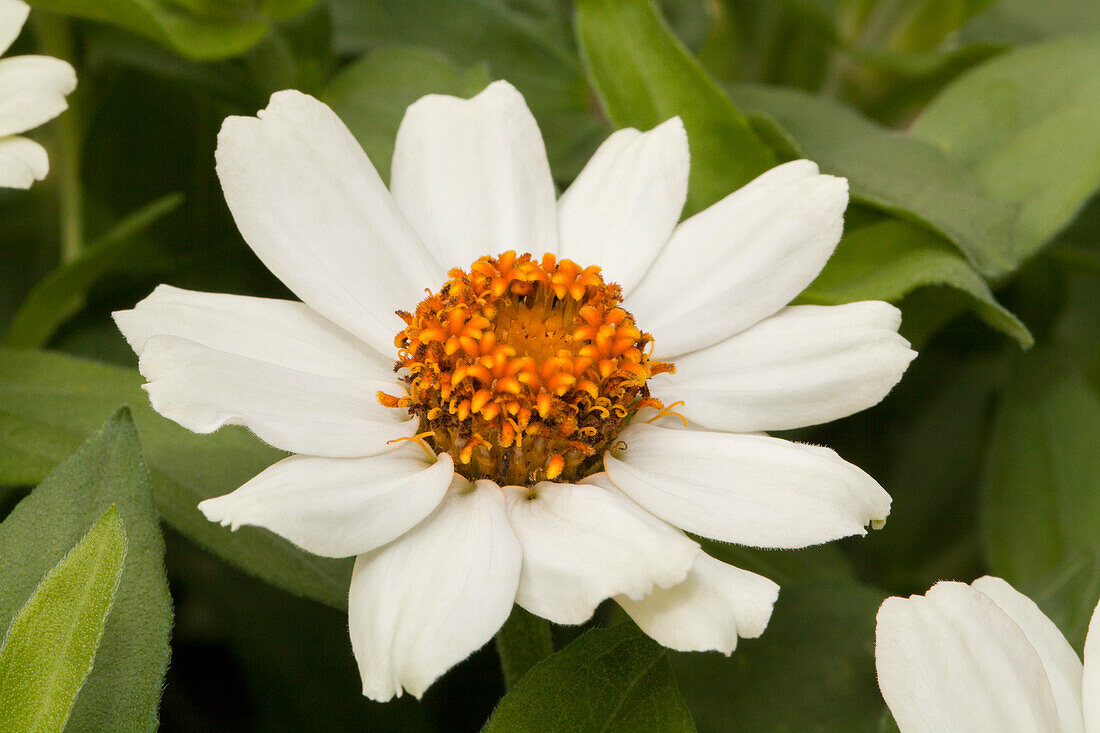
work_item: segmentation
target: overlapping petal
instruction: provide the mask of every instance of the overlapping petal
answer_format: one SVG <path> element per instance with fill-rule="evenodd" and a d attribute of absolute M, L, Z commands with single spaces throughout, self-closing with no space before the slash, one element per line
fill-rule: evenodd
<path fill-rule="evenodd" d="M 539 127 L 520 94 L 507 82 L 496 81 L 471 100 L 442 95 L 426 95 L 408 108 L 396 138 L 390 186 L 399 208 L 445 270 L 466 266 L 483 255 L 513 250 L 536 254 L 559 251 L 554 186 Z"/>
<path fill-rule="evenodd" d="M 1084 649 L 1084 655 L 1082 691 L 1084 727 L 1087 733 L 1100 733 L 1100 604 L 1098 604 L 1091 618 Z"/>
<path fill-rule="evenodd" d="M 353 381 L 315 374 L 210 348 L 183 338 L 159 335 L 147 339 L 138 366 L 148 382 L 145 387 L 155 410 L 196 433 L 209 433 L 226 424 L 246 425 L 268 444 L 295 453 L 332 457 L 356 457 L 372 455 L 391 449 L 390 441 L 415 434 L 418 420 L 382 406 L 376 397 L 379 390 L 400 394 L 401 383 L 366 380 Z"/>
<path fill-rule="evenodd" d="M 364 695 L 384 702 L 406 690 L 418 698 L 436 678 L 489 641 L 511 613 L 521 570 L 521 547 L 508 523 L 503 495 L 496 485 L 482 480 L 475 489 L 457 475 L 453 486 L 435 512 L 399 540 L 356 559 L 349 597 L 349 623 L 353 649 L 361 672 Z"/>
<path fill-rule="evenodd" d="M 267 108 L 254 117 L 229 117 L 218 135 L 217 170 L 227 202 L 242 236 L 267 267 L 314 310 L 383 353 L 392 352 L 394 335 L 404 326 L 394 311 L 414 307 L 427 287 L 437 287 L 444 273 L 409 226 L 359 144 L 331 109 L 312 97 L 293 91 L 274 93 Z"/>
<path fill-rule="evenodd" d="M 393 380 L 393 355 L 383 356 L 301 303 L 283 300 L 191 291 L 162 284 L 132 309 L 113 313 L 114 320 L 132 348 L 141 357 L 147 339 L 159 335 L 184 338 L 212 349 L 318 375 L 346 379 Z"/>
<path fill-rule="evenodd" d="M 639 600 L 620 595 L 616 600 L 644 632 L 663 646 L 680 651 L 719 651 L 728 656 L 735 650 L 739 638 L 755 638 L 761 635 L 768 624 L 780 587 L 765 577 L 731 566 L 700 552 L 685 580 L 676 586 L 657 590 Z"/>
<path fill-rule="evenodd" d="M 65 61 L 47 56 L 35 56 L 29 55 L 0 59 L 0 137 L 21 133 L 36 127 L 55 117 L 67 108 L 66 96 L 76 88 L 76 76 L 73 67 Z"/>
<path fill-rule="evenodd" d="M 47 152 L 40 144 L 27 138 L 18 136 L 0 137 L 0 187 L 27 189 L 36 181 L 44 179 L 49 171 L 49 164 Z"/>
<path fill-rule="evenodd" d="M 243 525 L 264 527 L 312 553 L 330 557 L 348 557 L 368 552 L 398 538 L 430 514 L 439 504 L 452 481 L 453 463 L 449 455 L 443 454 L 431 462 L 419 446 L 407 446 L 385 454 L 361 458 L 329 458 L 295 455 L 278 462 L 232 493 L 199 503 L 199 508 L 208 519 L 236 529 Z"/>
<path fill-rule="evenodd" d="M 631 292 L 643 278 L 669 239 L 679 219 L 686 196 L 690 163 L 687 135 L 678 116 L 645 133 L 632 129 L 622 129 L 612 134 L 600 147 L 558 202 L 561 245 L 560 255 L 581 264 L 601 266 L 605 279 L 618 283 L 625 294 Z"/>
<path fill-rule="evenodd" d="M 715 344 L 753 325 L 785 306 L 815 278 L 831 255 L 841 235 L 848 197 L 846 180 L 818 173 L 817 165 L 803 159 L 778 166 L 678 226 L 648 274 L 626 300 L 626 306 L 655 338 L 658 358 L 672 357 Z"/>
<path fill-rule="evenodd" d="M 601 601 L 619 594 L 639 599 L 655 590 L 682 582 L 699 552 L 699 546 L 682 533 L 644 511 L 613 486 L 602 473 L 579 484 L 540 482 L 530 489 L 522 487 L 505 487 L 508 517 L 523 549 L 523 568 L 516 602 L 530 612 L 559 624 L 579 624 L 589 619 Z"/>
<path fill-rule="evenodd" d="M 674 525 L 705 537 L 759 547 L 797 548 L 863 533 L 867 524 L 883 522 L 889 513 L 890 497 L 875 480 L 828 449 L 755 434 L 732 434 L 689 429 L 677 430 L 643 423 L 630 425 L 620 436 L 626 447 L 619 456 L 605 455 L 605 469 L 616 486 L 650 512 Z"/>
<path fill-rule="evenodd" d="M 10 46 L 18 36 L 29 14 L 30 8 L 23 0 L 0 0 L 0 55 L 6 52 Z"/>
<path fill-rule="evenodd" d="M 676 409 L 687 418 L 708 428 L 737 432 L 786 429 L 814 425 L 845 417 L 877 404 L 900 379 L 915 353 L 897 332 L 901 316 L 897 308 L 885 302 L 869 301 L 837 306 L 791 306 L 718 344 L 676 358 L 677 372 L 659 376 L 650 383 L 654 395 L 668 403 L 681 399 L 686 404 Z"/>
<path fill-rule="evenodd" d="M 877 614 L 876 659 L 880 689 L 901 731 L 1059 731 L 1059 714 L 1042 660 L 1019 625 L 987 595 L 965 584 L 941 581 L 924 596 L 886 599 Z"/>

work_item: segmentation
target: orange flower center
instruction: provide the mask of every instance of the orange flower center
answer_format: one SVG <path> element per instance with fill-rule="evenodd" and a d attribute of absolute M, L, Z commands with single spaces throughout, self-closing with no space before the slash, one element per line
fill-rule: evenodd
<path fill-rule="evenodd" d="M 434 452 L 451 454 L 460 473 L 472 480 L 488 478 L 500 484 L 529 485 L 541 480 L 575 481 L 601 469 L 603 451 L 612 445 L 630 417 L 642 407 L 664 408 L 661 402 L 650 397 L 646 382 L 652 375 L 676 370 L 673 364 L 649 359 L 652 337 L 638 329 L 631 315 L 620 306 L 621 290 L 617 284 L 604 282 L 598 267 L 586 268 L 546 253 L 539 263 L 529 254 L 507 253 L 479 258 L 467 271 L 455 268 L 441 289 L 425 298 L 413 313 L 397 312 L 407 325 L 395 338 L 398 355 L 395 369 L 408 385 L 409 396 L 396 397 L 379 392 L 379 400 L 386 406 L 404 408 L 420 419 L 421 440 Z"/>

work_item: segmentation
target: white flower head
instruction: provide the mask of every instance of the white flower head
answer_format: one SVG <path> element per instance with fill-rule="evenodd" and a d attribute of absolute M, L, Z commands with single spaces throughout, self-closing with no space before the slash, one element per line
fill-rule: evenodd
<path fill-rule="evenodd" d="M 986 575 L 970 584 L 940 581 L 922 596 L 888 598 L 877 613 L 876 660 L 880 689 L 902 733 L 933 731 L 948 733 L 978 731 L 1048 731 L 1062 733 L 1100 733 L 1100 605 L 1093 615 L 1084 652 L 1084 665 L 1053 622 L 1033 602 L 1002 579 Z"/>
<path fill-rule="evenodd" d="M 62 60 L 46 56 L 28 55 L 0 59 L 0 187 L 25 189 L 46 176 L 49 168 L 47 152 L 40 144 L 20 135 L 54 118 L 67 108 L 65 97 L 76 88 L 76 75 L 71 65 Z M 31 9 L 23 0 L 0 0 L 0 55 L 6 52 L 19 34 Z"/>
<path fill-rule="evenodd" d="M 409 107 L 398 134 L 389 191 L 351 134 L 327 106 L 296 91 L 277 92 L 257 117 L 229 117 L 219 136 L 216 167 L 231 211 L 247 243 L 303 303 L 198 293 L 163 286 L 116 321 L 137 353 L 154 408 L 193 431 L 210 432 L 227 423 L 248 425 L 261 439 L 293 453 L 233 493 L 199 505 L 213 522 L 267 527 L 314 554 L 357 557 L 350 590 L 350 631 L 366 695 L 382 701 L 406 691 L 418 696 L 441 674 L 492 638 L 516 604 L 555 623 L 580 624 L 607 598 L 616 599 L 646 633 L 671 649 L 733 651 L 738 639 L 762 634 L 778 592 L 773 581 L 710 559 L 682 530 L 723 541 L 773 548 L 801 547 L 859 533 L 888 516 L 890 497 L 874 480 L 827 449 L 770 438 L 759 431 L 809 425 L 846 416 L 877 403 L 899 379 L 914 354 L 897 332 L 900 314 L 888 303 L 866 302 L 834 307 L 784 306 L 816 276 L 839 241 L 847 184 L 800 160 L 776 168 L 680 225 L 689 169 L 687 136 L 678 118 L 645 133 L 630 129 L 614 132 L 565 194 L 557 199 L 539 129 L 518 91 L 499 81 L 471 100 L 431 95 Z"/>

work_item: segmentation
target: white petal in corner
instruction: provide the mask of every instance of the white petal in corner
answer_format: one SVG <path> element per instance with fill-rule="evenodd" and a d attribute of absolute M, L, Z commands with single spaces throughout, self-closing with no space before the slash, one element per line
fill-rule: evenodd
<path fill-rule="evenodd" d="M 216 168 L 230 209 L 243 237 L 268 268 L 314 310 L 385 354 L 392 350 L 394 338 L 404 325 L 394 312 L 400 309 L 412 310 L 423 297 L 423 288 L 440 286 L 444 274 L 410 228 L 361 147 L 332 110 L 314 98 L 295 91 L 282 91 L 272 95 L 269 105 L 255 117 L 228 117 L 218 136 Z"/>
<path fill-rule="evenodd" d="M 242 525 L 264 527 L 312 553 L 328 557 L 349 557 L 373 550 L 401 536 L 431 513 L 441 501 L 453 478 L 453 461 L 445 454 L 430 462 L 420 446 L 406 446 L 385 454 L 361 458 L 324 458 L 296 455 L 278 462 L 232 493 L 201 502 L 199 508 L 209 520 L 218 522 L 235 530 Z"/>
<path fill-rule="evenodd" d="M 507 618 L 513 606 L 521 568 L 521 548 L 508 523 L 500 489 L 489 481 L 479 481 L 475 490 L 457 475 L 450 491 L 436 511 L 399 540 L 357 559 L 351 582 L 349 602 L 349 622 L 352 645 L 361 673 L 365 696 L 381 702 L 401 695 L 403 689 L 418 697 L 438 677 L 489 641 Z"/>
<path fill-rule="evenodd" d="M 1089 627 L 1084 649 L 1084 667 L 1082 688 L 1084 726 L 1086 733 L 1100 733 L 1100 604 L 1098 604 L 1092 616 Z"/>
<path fill-rule="evenodd" d="M 878 611 L 876 634 L 876 661 L 880 690 L 902 732 L 926 731 L 963 732 L 978 731 L 1058 731 L 1059 720 L 1041 660 L 1018 625 L 993 600 L 966 584 L 941 581 L 924 596 L 887 598 Z"/>
<path fill-rule="evenodd" d="M 193 291 L 162 285 L 130 310 L 114 312 L 114 320 L 135 352 L 140 356 L 147 338 L 159 335 L 181 337 L 213 349 L 319 375 L 348 379 L 394 380 L 394 350 L 385 357 L 300 302 Z"/>
<path fill-rule="evenodd" d="M 46 56 L 19 56 L 0 60 L 0 137 L 16 134 L 32 129 L 55 117 L 67 108 L 65 96 L 73 91 L 76 85 L 75 71 L 66 61 Z"/>
<path fill-rule="evenodd" d="M 418 422 L 403 411 L 384 407 L 376 400 L 379 389 L 398 396 L 404 388 L 397 382 L 351 381 L 320 376 L 208 348 L 189 340 L 168 336 L 156 336 L 147 340 L 138 367 L 149 383 L 144 386 L 156 411 L 195 433 L 209 433 L 226 424 L 246 425 L 261 439 L 278 448 L 295 453 L 331 457 L 359 457 L 377 454 L 394 448 L 388 441 L 415 434 Z"/>
<path fill-rule="evenodd" d="M 755 638 L 761 635 L 768 624 L 780 587 L 765 577 L 728 565 L 701 552 L 685 581 L 671 588 L 655 590 L 651 595 L 637 601 L 621 595 L 615 599 L 644 632 L 663 646 L 680 651 L 718 651 L 728 656 L 735 650 L 739 638 Z"/>
<path fill-rule="evenodd" d="M 687 136 L 681 121 L 677 116 L 646 133 L 624 128 L 612 134 L 600 147 L 558 203 L 562 257 L 569 258 L 584 266 L 595 264 L 603 268 L 605 279 L 619 283 L 625 295 L 633 290 L 645 275 L 667 242 L 679 219 L 686 197 L 690 161 Z"/>
<path fill-rule="evenodd" d="M 843 214 L 848 200 L 846 179 L 818 174 L 817 166 L 808 161 L 795 161 L 774 168 L 702 212 L 681 223 L 643 281 L 624 302 L 645 330 L 654 335 L 657 357 L 672 357 L 715 344 L 753 325 L 786 305 L 816 277 L 834 250 L 843 230 Z"/>
<path fill-rule="evenodd" d="M 759 435 L 669 429 L 643 423 L 630 425 L 620 436 L 627 447 L 618 458 L 609 453 L 605 457 L 605 470 L 614 484 L 637 503 L 671 524 L 704 537 L 764 548 L 799 548 L 865 532 L 866 524 L 883 522 L 889 512 L 890 496 L 869 476 L 828 449 Z"/>
<path fill-rule="evenodd" d="M 28 16 L 30 8 L 23 0 L 0 0 L 0 54 L 4 54 L 18 36 Z"/>
<path fill-rule="evenodd" d="M 39 144 L 27 138 L 16 136 L 0 138 L 0 187 L 27 189 L 37 180 L 43 180 L 49 171 L 48 152 Z"/>
<path fill-rule="evenodd" d="M 668 401 L 682 400 L 686 403 L 676 410 L 689 419 L 708 428 L 736 432 L 788 429 L 819 424 L 847 416 L 877 404 L 899 380 L 916 354 L 897 332 L 901 316 L 897 308 L 885 302 L 869 301 L 837 306 L 791 306 L 718 344 L 676 358 L 676 373 L 659 376 L 649 383 L 655 397 Z"/>
<path fill-rule="evenodd" d="M 560 624 L 578 624 L 588 620 L 602 601 L 619 593 L 638 599 L 659 587 L 673 586 L 684 579 L 699 552 L 699 546 L 682 533 L 639 508 L 601 475 L 579 485 L 550 482 L 536 483 L 533 494 L 525 487 L 505 486 L 508 517 L 523 549 L 523 568 L 516 602 L 534 614 Z"/>
<path fill-rule="evenodd" d="M 521 94 L 505 81 L 496 81 L 471 100 L 441 95 L 427 95 L 408 107 L 396 137 L 390 187 L 400 209 L 445 270 L 457 267 L 466 268 L 480 256 L 512 250 L 541 254 L 558 252 L 557 221 L 554 186 L 540 131 Z"/>
<path fill-rule="evenodd" d="M 1060 722 L 1058 728 L 1061 733 L 1075 733 L 1083 730 L 1082 712 L 1082 664 L 1076 653 L 1058 628 L 1038 607 L 1031 599 L 1017 591 L 1001 578 L 986 576 L 974 581 L 971 585 L 991 599 L 1019 626 L 1038 655 L 1047 675 Z"/>

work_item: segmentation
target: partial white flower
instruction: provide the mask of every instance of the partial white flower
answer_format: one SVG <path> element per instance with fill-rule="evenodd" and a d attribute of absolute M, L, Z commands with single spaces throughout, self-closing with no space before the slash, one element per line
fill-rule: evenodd
<path fill-rule="evenodd" d="M 46 176 L 49 168 L 47 152 L 40 144 L 19 135 L 54 118 L 67 108 L 65 97 L 76 88 L 76 74 L 69 63 L 52 57 L 29 55 L 0 59 L 0 187 L 25 189 Z M 19 34 L 31 9 L 23 0 L 0 0 L 0 55 L 6 52 Z"/>
<path fill-rule="evenodd" d="M 779 589 L 772 581 L 709 558 L 685 532 L 759 547 L 796 548 L 857 534 L 886 520 L 891 499 L 875 481 L 828 449 L 771 438 L 758 432 L 834 420 L 873 405 L 898 381 L 914 354 L 897 332 L 900 316 L 893 306 L 876 302 L 835 307 L 785 306 L 821 269 L 840 237 L 848 186 L 805 160 L 782 165 L 681 224 L 690 161 L 685 130 L 677 118 L 646 132 L 625 129 L 612 135 L 558 201 L 536 122 L 516 89 L 499 81 L 471 100 L 429 95 L 409 108 L 397 137 L 390 191 L 339 118 L 319 101 L 294 91 L 278 92 L 256 117 L 229 117 L 219 136 L 216 167 L 230 208 L 247 243 L 303 303 L 190 292 L 164 286 L 115 320 L 136 352 L 155 409 L 194 431 L 209 432 L 226 423 L 243 424 L 274 446 L 296 453 L 230 494 L 199 504 L 206 517 L 231 527 L 261 525 L 320 555 L 358 556 L 350 590 L 350 629 L 367 696 L 381 701 L 406 691 L 419 696 L 433 680 L 493 637 L 515 603 L 556 623 L 582 623 L 607 598 L 615 598 L 648 634 L 671 649 L 733 651 L 738 640 L 763 633 Z"/>
<path fill-rule="evenodd" d="M 985 576 L 968 585 L 956 582 L 939 582 L 923 596 L 891 597 L 882 604 L 877 617 L 876 661 L 881 692 L 902 732 L 1047 731 L 1066 733 L 1100 733 L 1100 606 L 1094 612 L 1086 642 L 1084 665 L 1054 623 L 1044 615 L 1035 603 L 1000 578 Z"/>

